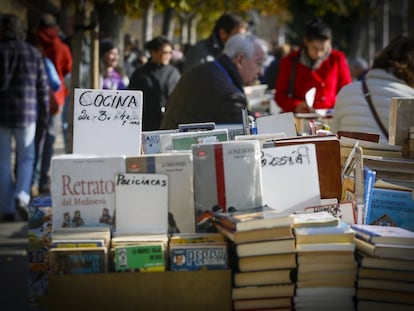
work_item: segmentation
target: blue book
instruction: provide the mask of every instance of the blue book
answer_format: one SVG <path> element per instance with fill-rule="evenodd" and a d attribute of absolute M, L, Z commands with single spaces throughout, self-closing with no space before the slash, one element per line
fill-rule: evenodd
<path fill-rule="evenodd" d="M 366 223 L 370 225 L 397 226 L 414 232 L 414 202 L 411 191 L 406 191 L 389 189 L 379 188 L 373 188 L 371 207 L 367 214 L 367 219 Z"/>
<path fill-rule="evenodd" d="M 376 171 L 371 169 L 368 167 L 364 166 L 363 168 L 364 184 L 364 208 L 363 219 L 363 223 L 366 224 L 367 219 L 367 214 L 369 214 L 371 206 L 372 199 L 372 195 L 376 178 Z"/>

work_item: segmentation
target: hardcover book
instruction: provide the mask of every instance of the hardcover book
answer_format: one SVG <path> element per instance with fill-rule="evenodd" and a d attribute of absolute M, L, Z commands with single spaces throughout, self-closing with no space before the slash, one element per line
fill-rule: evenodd
<path fill-rule="evenodd" d="M 269 240 L 285 239 L 294 238 L 293 231 L 291 225 L 278 227 L 259 229 L 250 230 L 246 231 L 232 231 L 216 223 L 217 230 L 225 236 L 232 241 L 237 244 L 244 243 Z"/>
<path fill-rule="evenodd" d="M 267 309 L 272 310 L 276 310 L 270 308 L 276 308 L 277 311 L 280 308 L 289 308 L 290 311 L 292 306 L 292 301 L 291 297 L 280 297 L 278 298 L 270 298 L 248 299 L 244 299 L 234 300 L 233 303 L 234 310 L 265 310 Z"/>
<path fill-rule="evenodd" d="M 371 243 L 405 244 L 406 245 L 414 245 L 414 232 L 398 227 L 385 226 L 371 225 L 352 225 L 351 228 L 356 232 L 357 237 L 365 240 Z"/>
<path fill-rule="evenodd" d="M 258 141 L 227 141 L 229 142 L 193 145 L 192 149 L 194 169 L 194 190 L 196 219 L 204 213 L 210 213 L 220 211 L 229 211 L 234 210 L 241 211 L 263 206 L 262 191 L 262 183 L 260 161 L 260 147 Z M 203 223 L 198 223 L 196 231 L 204 231 Z"/>
<path fill-rule="evenodd" d="M 252 272 L 245 272 L 235 273 L 234 278 L 234 284 L 238 287 L 245 286 L 266 285 L 282 283 L 291 283 L 292 279 L 291 275 L 293 270 L 287 269 L 281 269 L 279 270 L 258 271 Z"/>
<path fill-rule="evenodd" d="M 303 210 L 306 212 L 315 212 L 315 213 L 319 212 L 326 211 L 330 213 L 334 216 L 338 218 L 342 221 L 348 224 L 352 224 L 356 223 L 356 212 L 355 201 L 344 201 L 340 202 L 307 207 Z"/>
<path fill-rule="evenodd" d="M 195 243 L 199 243 L 220 242 L 224 242 L 225 240 L 223 235 L 219 233 L 214 233 L 203 232 L 199 233 L 175 233 L 171 235 L 170 240 L 170 245 L 178 244 Z"/>
<path fill-rule="evenodd" d="M 373 279 L 390 280 L 404 282 L 412 282 L 414 285 L 414 271 L 400 271 L 392 269 L 387 269 L 383 268 L 379 269 L 368 268 L 364 267 L 360 267 L 358 271 L 358 275 L 360 279 L 364 278 L 365 279 Z"/>
<path fill-rule="evenodd" d="M 412 292 L 402 291 L 393 291 L 381 289 L 365 288 L 358 288 L 357 292 L 357 296 L 358 300 L 370 300 L 382 302 L 389 302 L 414 305 L 414 296 Z M 390 309 L 393 310 L 395 309 Z"/>
<path fill-rule="evenodd" d="M 285 239 L 283 240 L 276 240 L 257 242 L 245 243 L 236 245 L 236 250 L 239 257 L 276 254 L 291 253 L 295 252 L 295 239 Z"/>
<path fill-rule="evenodd" d="M 252 211 L 230 212 L 216 212 L 213 217 L 215 222 L 225 228 L 231 231 L 248 231 L 258 229 L 262 229 L 278 227 L 282 227 L 291 226 L 293 223 L 293 218 L 289 215 L 283 214 L 277 210 L 269 209 L 265 209 L 258 211 Z"/>
<path fill-rule="evenodd" d="M 377 188 L 373 188 L 371 207 L 367 212 L 367 219 L 366 224 L 370 225 L 393 226 L 400 227 L 414 232 L 414 202 L 411 191 L 406 191 Z"/>
<path fill-rule="evenodd" d="M 360 252 L 356 252 L 356 257 L 360 266 L 364 268 L 382 269 L 386 269 L 403 271 L 407 271 L 414 272 L 414 264 L 412 260 L 408 260 L 397 258 L 388 258 L 369 256 L 368 254 Z"/>
<path fill-rule="evenodd" d="M 357 249 L 371 256 L 388 258 L 401 259 L 414 260 L 414 245 L 388 244 L 370 243 L 357 237 L 356 236 L 354 240 Z"/>
<path fill-rule="evenodd" d="M 169 183 L 168 176 L 164 174 L 154 174 L 126 173 L 117 175 L 115 183 L 117 212 L 116 217 L 116 230 L 118 234 L 166 234 L 168 229 L 168 193 Z"/>
<path fill-rule="evenodd" d="M 166 265 L 166 253 L 165 244 L 162 242 L 141 242 L 141 244 L 133 245 L 114 246 L 114 252 L 115 272 L 156 272 L 165 271 Z"/>
<path fill-rule="evenodd" d="M 69 154 L 53 156 L 51 163 L 51 195 L 53 203 L 53 215 L 52 222 L 54 231 L 61 228 L 64 229 L 90 227 L 108 227 L 112 230 L 115 230 L 115 175 L 121 173 L 125 172 L 125 167 L 124 158 L 120 156 L 115 157 Z"/>
<path fill-rule="evenodd" d="M 78 248 L 51 248 L 49 254 L 49 269 L 52 274 L 79 274 L 100 273 L 104 273 L 108 271 L 107 247 L 80 247 Z"/>
<path fill-rule="evenodd" d="M 296 250 L 297 252 L 318 251 L 354 251 L 355 249 L 355 243 L 345 242 L 332 242 L 330 243 L 311 243 L 297 244 L 296 246 Z"/>
<path fill-rule="evenodd" d="M 258 298 L 263 298 L 286 297 L 294 297 L 294 284 L 283 284 L 281 285 L 276 285 L 254 286 L 250 286 L 234 288 L 232 290 L 232 294 L 233 300 L 245 299 Z"/>
<path fill-rule="evenodd" d="M 327 136 L 308 136 L 290 137 L 283 139 L 279 139 L 274 142 L 274 146 L 283 146 L 295 144 L 314 144 L 316 155 L 320 194 L 321 198 L 334 198 L 341 199 L 342 183 L 341 175 L 342 171 L 341 160 L 341 149 L 339 139 L 334 135 L 329 135 Z"/>
<path fill-rule="evenodd" d="M 313 212 L 307 213 L 297 213 L 293 215 L 293 226 L 297 228 L 300 227 L 310 227 L 333 226 L 337 226 L 340 222 L 339 218 L 335 217 L 330 213 L 326 211 L 323 211 L 314 213 Z"/>
<path fill-rule="evenodd" d="M 176 244 L 170 245 L 170 255 L 171 271 L 183 271 L 206 270 L 219 270 L 228 269 L 228 261 L 227 242 L 208 242 L 206 243 L 198 243 Z"/>
<path fill-rule="evenodd" d="M 269 206 L 275 207 L 282 212 L 287 213 L 292 213 L 297 210 L 310 206 L 320 205 L 321 200 L 316 153 L 314 144 L 298 144 L 286 146 L 267 148 L 262 149 L 261 161 L 263 184 L 263 202 Z M 301 189 L 293 194 L 291 189 Z"/>
<path fill-rule="evenodd" d="M 296 266 L 296 253 L 286 253 L 284 254 L 263 255 L 255 256 L 243 257 L 238 259 L 238 265 L 241 272 L 253 271 L 268 270 L 278 269 L 295 268 Z"/>
<path fill-rule="evenodd" d="M 298 227 L 294 228 L 294 231 L 297 244 L 312 243 L 338 243 L 336 242 L 345 243 L 349 243 L 353 242 L 354 232 L 348 224 L 342 222 L 337 226 L 310 227 Z"/>
<path fill-rule="evenodd" d="M 169 180 L 168 193 L 168 215 L 169 233 L 174 233 L 178 232 L 185 233 L 195 233 L 194 199 L 193 168 L 192 154 L 188 153 L 161 153 L 163 154 L 136 156 L 138 157 L 125 157 L 126 169 L 128 173 L 153 173 L 166 174 Z"/>

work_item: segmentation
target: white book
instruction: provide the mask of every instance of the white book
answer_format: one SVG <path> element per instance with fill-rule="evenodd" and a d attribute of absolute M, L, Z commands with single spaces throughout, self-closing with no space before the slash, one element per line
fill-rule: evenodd
<path fill-rule="evenodd" d="M 154 174 L 126 173 L 117 175 L 115 183 L 117 212 L 116 217 L 116 231 L 118 235 L 129 234 L 160 234 L 167 233 L 168 227 L 168 184 L 169 186 L 168 176 L 164 174 Z"/>
<path fill-rule="evenodd" d="M 125 172 L 125 161 L 123 156 L 101 156 L 70 154 L 53 156 L 51 163 L 51 194 L 53 205 L 53 215 L 52 220 L 53 230 L 74 228 L 97 227 L 108 227 L 112 230 L 114 229 L 115 203 L 115 184 L 114 179 L 116 174 Z"/>
<path fill-rule="evenodd" d="M 126 169 L 128 173 L 159 173 L 168 175 L 169 179 L 168 195 L 169 229 L 170 233 L 178 232 L 185 233 L 193 233 L 195 230 L 193 171 L 192 153 L 161 153 L 152 155 L 145 155 L 134 157 L 128 157 L 125 159 L 126 163 Z"/>
<path fill-rule="evenodd" d="M 283 113 L 261 117 L 256 119 L 257 124 L 258 134 L 281 133 L 279 132 L 285 133 L 287 137 L 296 136 L 297 134 L 295 123 L 295 119 L 292 112 L 287 112 Z"/>
<path fill-rule="evenodd" d="M 173 129 L 169 130 L 163 130 L 147 131 L 143 131 L 142 134 L 142 154 L 157 154 L 161 152 L 160 137 L 161 133 L 162 134 L 176 133 L 178 131 L 176 129 Z"/>
<path fill-rule="evenodd" d="M 74 88 L 74 107 L 73 152 L 81 154 L 108 155 L 116 156 L 119 155 L 137 155 L 141 153 L 142 109 L 142 91 L 122 90 L 90 89 L 86 89 Z"/>
<path fill-rule="evenodd" d="M 310 206 L 320 205 L 321 200 L 320 193 L 318 167 L 315 148 L 315 144 L 299 144 L 285 146 L 266 148 L 262 150 L 261 160 L 263 184 L 263 199 L 264 203 L 271 207 L 276 208 L 283 213 L 292 213 Z"/>

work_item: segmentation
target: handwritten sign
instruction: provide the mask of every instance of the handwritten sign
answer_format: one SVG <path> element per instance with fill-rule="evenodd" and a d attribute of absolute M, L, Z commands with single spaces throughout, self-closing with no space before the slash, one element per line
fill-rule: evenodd
<path fill-rule="evenodd" d="M 115 181 L 116 220 L 116 234 L 166 234 L 168 230 L 168 176 L 164 174 L 127 173 L 117 175 Z"/>
<path fill-rule="evenodd" d="M 103 155 L 136 155 L 140 154 L 141 147 L 142 115 L 142 91 L 122 90 L 84 89 L 76 88 L 74 92 L 74 126 L 73 153 Z"/>
<path fill-rule="evenodd" d="M 285 212 L 292 213 L 297 210 L 302 210 L 306 207 L 320 205 L 320 199 L 319 180 L 315 146 L 314 144 L 300 144 L 294 145 L 266 148 L 262 149 L 261 158 L 263 185 L 263 202 L 273 208 Z"/>

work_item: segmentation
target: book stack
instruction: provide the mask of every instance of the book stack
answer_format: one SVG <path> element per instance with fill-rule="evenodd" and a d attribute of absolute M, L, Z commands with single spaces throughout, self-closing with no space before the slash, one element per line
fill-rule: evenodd
<path fill-rule="evenodd" d="M 367 225 L 353 225 L 352 227 L 355 232 L 355 240 L 357 251 L 357 257 L 359 265 L 358 270 L 357 294 L 358 306 L 358 310 L 414 310 L 414 232 L 398 227 Z"/>
<path fill-rule="evenodd" d="M 228 256 L 227 243 L 224 239 L 223 235 L 219 233 L 185 233 L 181 234 L 174 234 L 170 237 L 169 246 L 169 251 L 170 267 L 171 271 L 183 271 L 206 270 L 221 270 L 228 269 Z"/>
<path fill-rule="evenodd" d="M 329 213 L 325 212 L 319 213 L 294 215 L 295 219 L 294 232 L 296 240 L 297 264 L 296 294 L 294 298 L 295 310 L 299 311 L 304 310 L 354 310 L 355 285 L 357 270 L 357 264 L 354 257 L 355 245 L 353 241 L 354 233 L 349 224 L 341 221 Z"/>
<path fill-rule="evenodd" d="M 292 310 L 292 300 L 294 293 L 294 282 L 292 278 L 293 271 L 296 267 L 295 250 L 295 243 L 292 230 L 292 217 L 273 210 L 264 209 L 260 211 L 233 212 L 214 213 L 214 221 L 219 231 L 229 239 L 230 248 L 232 252 L 233 284 L 232 294 L 234 310 L 268 310 L 276 308 L 280 310 Z"/>

